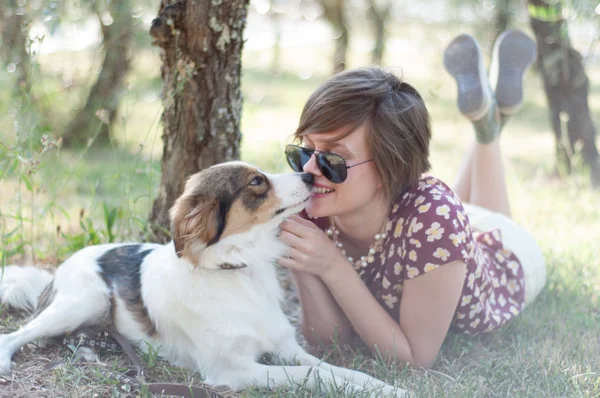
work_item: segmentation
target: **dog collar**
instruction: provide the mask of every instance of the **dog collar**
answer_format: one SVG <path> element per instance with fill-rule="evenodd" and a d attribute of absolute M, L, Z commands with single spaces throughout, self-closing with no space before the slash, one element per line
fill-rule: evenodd
<path fill-rule="evenodd" d="M 239 264 L 223 263 L 219 265 L 220 270 L 221 269 L 226 270 L 238 269 L 245 268 L 247 267 L 247 265 L 243 263 Z"/>

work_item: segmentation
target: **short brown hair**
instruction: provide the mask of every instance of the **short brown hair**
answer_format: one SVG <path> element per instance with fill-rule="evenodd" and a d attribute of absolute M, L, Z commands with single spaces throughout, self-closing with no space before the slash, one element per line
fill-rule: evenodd
<path fill-rule="evenodd" d="M 393 74 L 377 67 L 368 67 L 341 72 L 331 77 L 318 87 L 308 100 L 303 109 L 298 127 L 293 136 L 299 140 L 307 134 L 340 131 L 332 140 L 340 139 L 348 135 L 358 127 L 366 123 L 369 133 L 368 141 L 371 147 L 376 166 L 382 178 L 386 197 L 390 200 L 394 200 L 404 187 L 417 181 L 423 173 L 430 169 L 429 154 L 429 144 L 431 136 L 431 125 L 429 113 L 422 98 L 416 89 Z"/>

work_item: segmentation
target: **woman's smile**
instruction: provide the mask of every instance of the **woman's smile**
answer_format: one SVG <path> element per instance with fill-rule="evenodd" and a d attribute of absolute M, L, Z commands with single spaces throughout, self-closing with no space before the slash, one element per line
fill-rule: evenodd
<path fill-rule="evenodd" d="M 329 195 L 334 192 L 335 192 L 335 189 L 324 185 L 321 185 L 317 183 L 318 184 L 314 184 L 311 197 L 314 199 L 317 199 L 325 197 Z"/>

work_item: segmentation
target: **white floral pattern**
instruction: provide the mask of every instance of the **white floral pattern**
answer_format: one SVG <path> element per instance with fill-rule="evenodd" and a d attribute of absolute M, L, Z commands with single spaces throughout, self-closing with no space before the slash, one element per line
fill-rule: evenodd
<path fill-rule="evenodd" d="M 523 308 L 525 289 L 523 269 L 517 257 L 502 245 L 500 231 L 472 231 L 468 218 L 460 201 L 446 185 L 435 177 L 425 177 L 402 192 L 392 207 L 386 227 L 388 234 L 378 253 L 368 256 L 368 265 L 356 270 L 379 303 L 398 321 L 404 280 L 418 277 L 457 260 L 466 261 L 467 273 L 460 300 L 451 327 L 457 331 L 473 334 L 495 330 L 514 318 Z M 313 220 L 321 229 L 326 229 L 329 225 L 326 219 Z"/>

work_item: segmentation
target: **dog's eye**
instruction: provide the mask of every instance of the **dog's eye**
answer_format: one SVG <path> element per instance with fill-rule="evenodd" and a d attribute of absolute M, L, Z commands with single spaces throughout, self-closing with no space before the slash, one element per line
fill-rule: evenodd
<path fill-rule="evenodd" d="M 254 186 L 258 186 L 264 183 L 264 177 L 260 176 L 257 176 L 252 179 L 249 185 Z"/>

